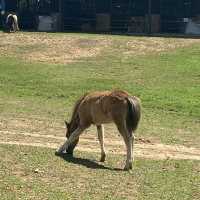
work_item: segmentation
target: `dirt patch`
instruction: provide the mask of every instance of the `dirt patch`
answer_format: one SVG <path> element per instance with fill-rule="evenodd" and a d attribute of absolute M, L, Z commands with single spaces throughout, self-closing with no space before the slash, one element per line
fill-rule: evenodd
<path fill-rule="evenodd" d="M 64 124 L 58 121 L 52 121 L 20 118 L 14 119 L 11 118 L 7 119 L 0 118 L 0 144 L 11 144 L 31 146 L 42 147 L 57 149 L 66 139 L 64 136 L 65 131 Z M 136 157 L 139 157 L 157 160 L 158 159 L 185 159 L 200 160 L 200 149 L 182 146 L 180 145 L 168 145 L 160 144 L 155 140 L 153 138 L 149 139 L 138 137 L 135 142 L 134 153 Z M 117 130 L 111 125 L 106 126 L 105 139 L 105 145 L 107 153 L 116 154 L 125 154 L 126 152 L 125 146 L 123 140 L 119 135 Z M 81 135 L 80 141 L 78 146 L 78 150 L 83 151 L 96 152 L 100 152 L 100 146 L 97 137 L 96 131 L 96 127 L 94 126 Z"/>
<path fill-rule="evenodd" d="M 200 160 L 200 149 L 192 148 L 185 147 L 180 145 L 173 145 L 155 144 L 150 142 L 143 139 L 138 138 L 134 147 L 134 153 L 136 157 L 140 157 L 145 158 L 157 160 L 170 159 L 177 159 Z M 52 135 L 45 135 L 29 133 L 4 131 L 0 131 L 1 138 L 0 144 L 20 145 L 29 146 L 49 148 L 57 149 L 66 139 L 63 137 L 59 137 Z M 100 152 L 98 141 L 93 138 L 87 139 L 82 136 L 79 144 L 77 149 L 80 151 L 93 152 Z M 113 140 L 109 140 L 105 141 L 105 144 L 107 152 L 113 154 L 125 154 L 125 149 L 124 145 L 122 141 Z"/>

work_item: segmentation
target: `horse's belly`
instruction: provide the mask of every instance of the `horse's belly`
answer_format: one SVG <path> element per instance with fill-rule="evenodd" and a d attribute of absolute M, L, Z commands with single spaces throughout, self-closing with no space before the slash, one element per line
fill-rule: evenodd
<path fill-rule="evenodd" d="M 105 113 L 101 110 L 97 109 L 94 109 L 92 113 L 92 120 L 94 124 L 101 124 L 110 123 L 112 122 L 112 118 L 110 114 L 109 113 Z"/>
<path fill-rule="evenodd" d="M 97 118 L 99 119 L 95 119 L 94 118 L 93 123 L 97 125 L 102 124 L 111 123 L 112 121 L 112 119 L 108 119 L 107 117 L 107 119 L 103 118 Z"/>

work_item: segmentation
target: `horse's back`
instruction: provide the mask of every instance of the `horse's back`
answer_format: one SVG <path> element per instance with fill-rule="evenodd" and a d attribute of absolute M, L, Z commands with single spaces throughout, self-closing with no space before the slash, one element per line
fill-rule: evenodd
<path fill-rule="evenodd" d="M 79 114 L 82 120 L 89 124 L 90 123 L 97 124 L 108 123 L 112 122 L 116 117 L 126 118 L 125 117 L 127 113 L 127 103 L 126 98 L 130 95 L 126 92 L 122 91 L 105 91 L 101 92 L 97 92 L 89 93 L 83 100 L 80 105 L 79 110 Z"/>

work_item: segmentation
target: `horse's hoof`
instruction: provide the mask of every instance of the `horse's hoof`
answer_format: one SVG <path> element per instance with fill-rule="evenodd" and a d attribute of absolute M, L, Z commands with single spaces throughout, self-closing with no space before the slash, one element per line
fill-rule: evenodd
<path fill-rule="evenodd" d="M 61 152 L 55 151 L 55 155 L 57 156 L 61 155 Z"/>
<path fill-rule="evenodd" d="M 105 162 L 105 156 L 106 158 L 105 154 L 101 156 L 100 162 Z"/>
<path fill-rule="evenodd" d="M 55 155 L 58 156 L 64 155 L 66 153 L 59 151 L 55 151 Z"/>
<path fill-rule="evenodd" d="M 74 151 L 72 150 L 74 149 L 69 148 L 66 150 L 66 154 L 70 156 L 73 156 Z"/>
<path fill-rule="evenodd" d="M 124 171 L 130 171 L 132 169 L 128 167 L 124 167 Z"/>
<path fill-rule="evenodd" d="M 71 157 L 73 157 L 73 152 L 68 152 L 68 151 L 64 154 Z"/>
<path fill-rule="evenodd" d="M 132 164 L 129 164 L 124 167 L 124 171 L 127 171 L 132 170 Z"/>
<path fill-rule="evenodd" d="M 100 161 L 101 162 L 105 162 L 105 158 L 101 158 Z"/>

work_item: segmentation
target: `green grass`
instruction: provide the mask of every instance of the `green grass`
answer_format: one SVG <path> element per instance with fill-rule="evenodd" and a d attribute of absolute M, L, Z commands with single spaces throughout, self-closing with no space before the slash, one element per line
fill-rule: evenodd
<path fill-rule="evenodd" d="M 132 38 L 123 36 L 108 36 L 112 42 L 98 57 L 80 59 L 75 62 L 63 65 L 32 63 L 7 56 L 0 56 L 0 118 L 4 121 L 22 117 L 29 120 L 38 119 L 46 124 L 50 121 L 62 121 L 70 116 L 73 104 L 77 98 L 85 92 L 97 90 L 123 89 L 134 95 L 139 96 L 142 101 L 142 120 L 136 135 L 158 142 L 169 144 L 181 144 L 199 148 L 200 138 L 200 128 L 199 124 L 200 108 L 200 66 L 199 45 L 190 45 L 189 47 L 160 53 L 150 52 L 143 56 L 135 55 L 125 58 L 121 52 L 130 50 L 125 44 Z M 200 179 L 200 164 L 196 161 L 182 161 L 170 160 L 158 161 L 138 159 L 134 162 L 134 168 L 132 172 L 125 172 L 118 169 L 123 168 L 125 157 L 108 154 L 106 163 L 102 165 L 96 161 L 99 156 L 93 153 L 84 153 L 76 151 L 74 159 L 56 157 L 53 150 L 40 148 L 0 145 L 0 199 L 5 200 L 32 199 L 36 200 L 73 199 L 91 199 L 120 200 L 124 199 L 147 200 L 195 200 L 200 199 L 199 183 Z M 81 48 L 90 40 L 98 40 L 100 35 L 76 34 L 68 34 L 68 37 L 80 37 Z M 19 52 L 30 51 L 29 47 L 24 46 Z M 148 40 L 141 37 L 136 40 Z M 34 48 L 40 48 L 37 44 Z"/>
<path fill-rule="evenodd" d="M 155 200 L 159 199 L 166 200 L 187 200 L 191 199 L 196 200 L 200 198 L 200 192 L 199 188 L 200 176 L 199 172 L 200 168 L 199 162 L 193 161 L 176 161 L 170 160 L 160 161 L 156 161 L 137 159 L 134 164 L 134 168 L 131 173 L 118 170 L 123 166 L 124 156 L 119 156 L 109 155 L 107 160 L 104 165 L 96 161 L 98 155 L 86 153 L 76 152 L 74 160 L 69 158 L 64 159 L 54 156 L 54 151 L 48 149 L 27 147 L 11 146 L 1 145 L 0 150 L 0 170 L 0 196 L 1 200 L 20 199 L 24 200 L 29 199 L 39 200 L 50 199 L 103 199 L 113 200 L 130 199 L 140 200 L 151 199 Z"/>
<path fill-rule="evenodd" d="M 197 146 L 200 141 L 199 133 L 200 99 L 199 91 L 200 79 L 200 70 L 199 66 L 200 60 L 199 54 L 200 50 L 199 46 L 194 45 L 187 48 L 177 49 L 172 51 L 159 54 L 151 54 L 144 56 L 135 56 L 125 59 L 120 54 L 120 50 L 117 50 L 112 46 L 104 50 L 104 53 L 94 58 L 86 59 L 82 59 L 74 63 L 63 65 L 40 64 L 34 63 L 27 63 L 14 59 L 5 57 L 1 57 L 0 68 L 0 108 L 1 116 L 12 116 L 16 117 L 20 116 L 42 118 L 57 118 L 61 120 L 69 116 L 74 102 L 79 96 L 88 91 L 101 90 L 108 90 L 117 88 L 124 89 L 132 94 L 141 97 L 143 108 L 143 119 L 137 134 L 143 137 L 150 137 L 165 143 L 174 143 Z M 128 38 L 114 36 L 113 40 L 118 42 Z M 91 35 L 92 39 L 99 36 Z M 90 38 L 89 34 L 83 36 L 86 37 Z M 123 50 L 122 41 L 120 45 Z"/>

